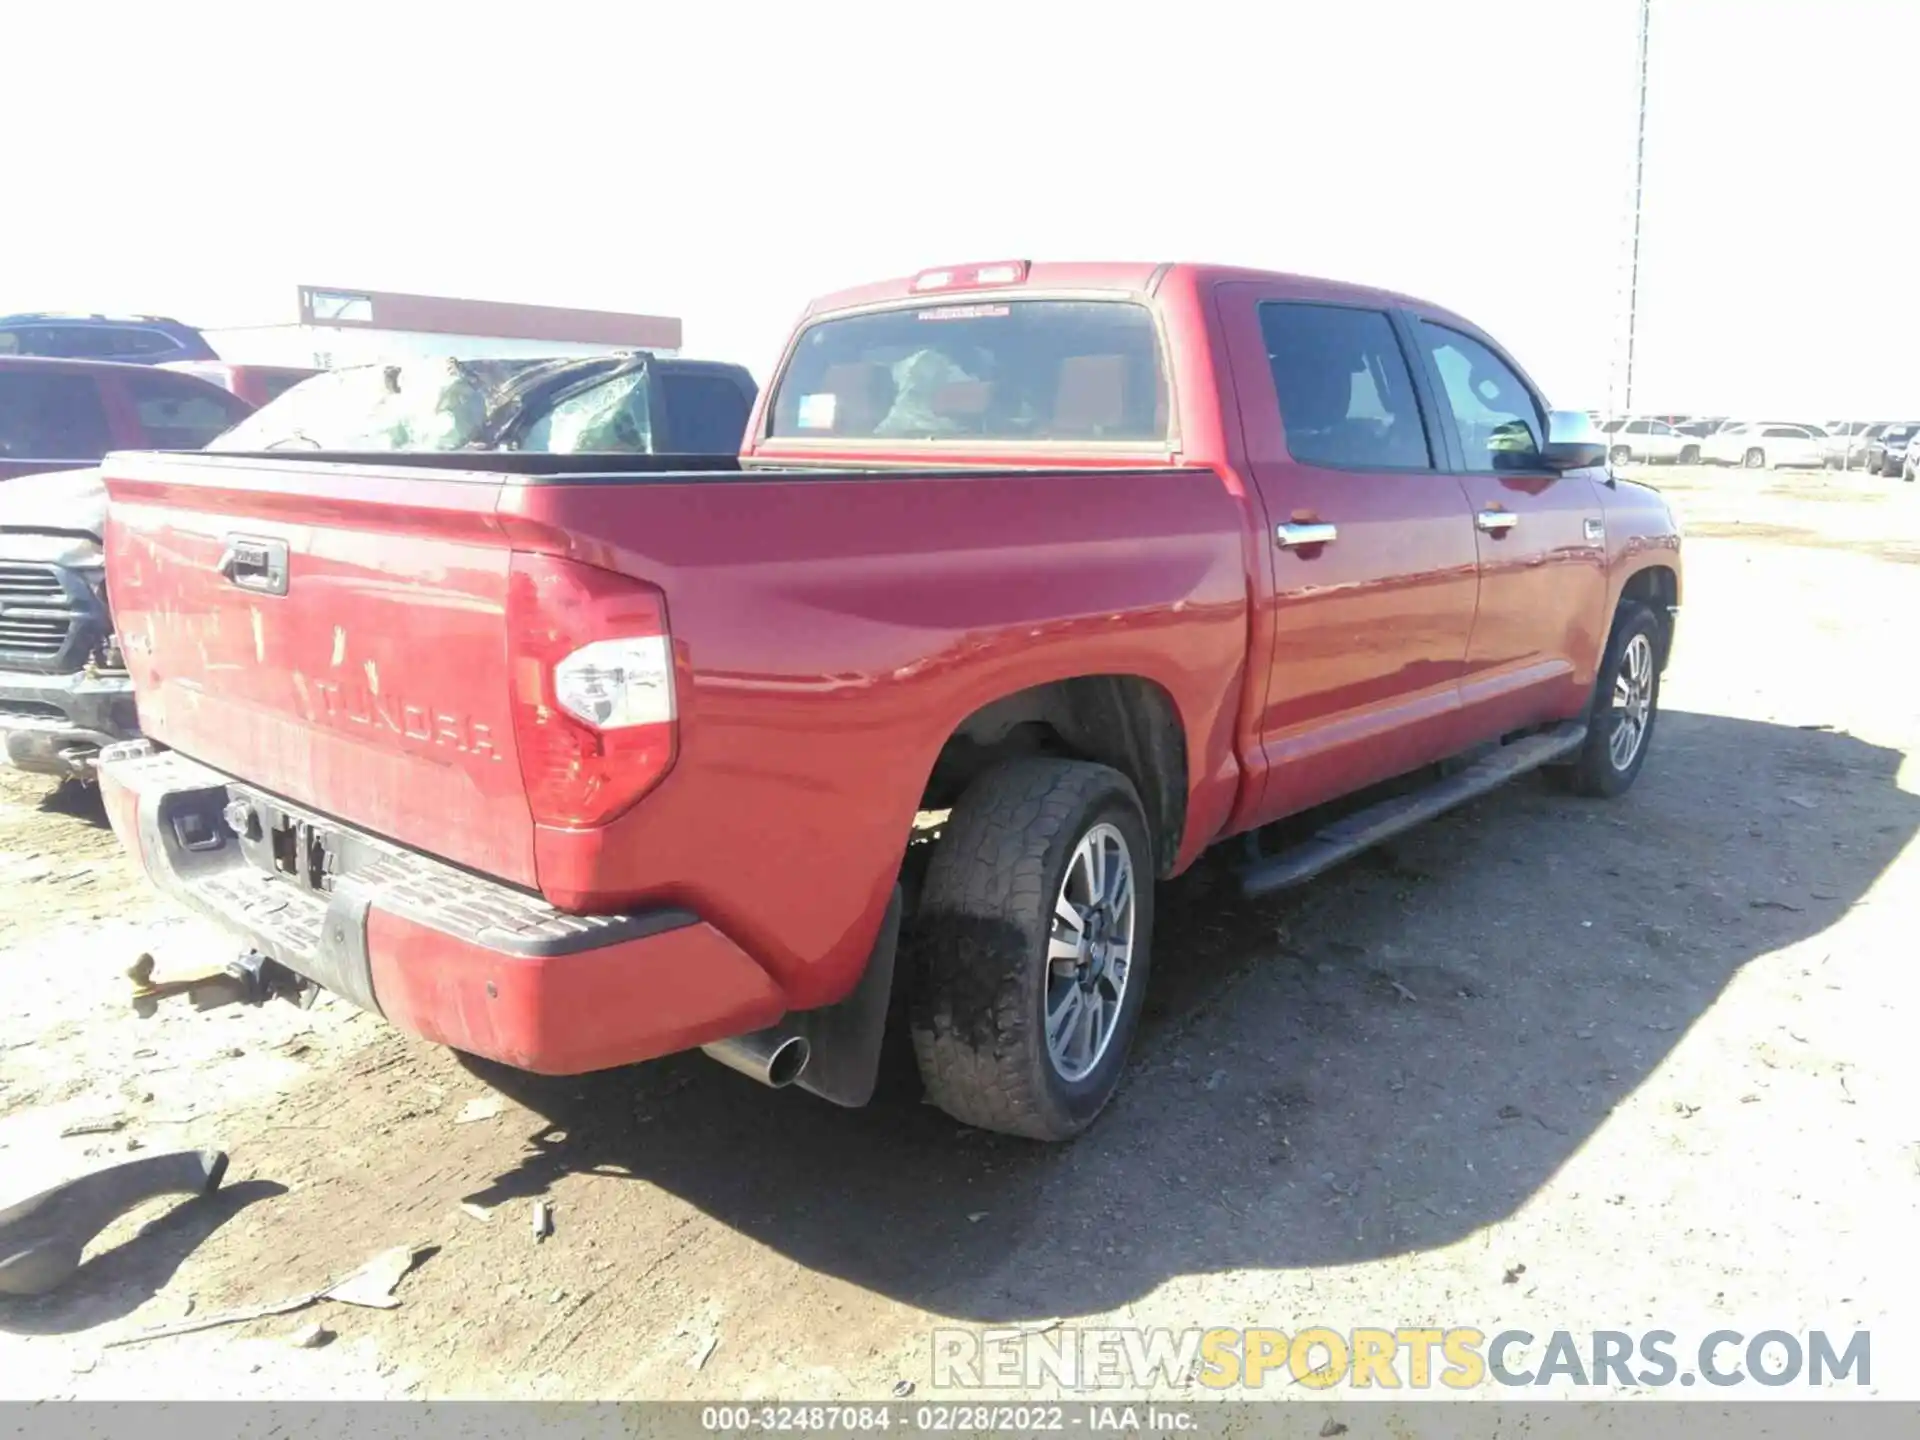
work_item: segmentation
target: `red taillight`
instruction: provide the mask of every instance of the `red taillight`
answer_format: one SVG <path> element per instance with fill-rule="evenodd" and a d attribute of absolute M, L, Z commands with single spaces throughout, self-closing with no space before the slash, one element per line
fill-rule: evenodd
<path fill-rule="evenodd" d="M 664 597 L 657 589 L 616 573 L 556 557 L 516 552 L 512 558 L 507 607 L 514 730 L 525 790 L 536 823 L 578 828 L 602 825 L 633 805 L 667 773 L 675 759 L 676 713 L 672 659 Z"/>

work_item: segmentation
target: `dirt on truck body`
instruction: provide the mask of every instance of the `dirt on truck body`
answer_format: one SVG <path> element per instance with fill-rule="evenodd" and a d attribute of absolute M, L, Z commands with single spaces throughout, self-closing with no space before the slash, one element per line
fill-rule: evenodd
<path fill-rule="evenodd" d="M 1240 881 L 1252 893 L 1291 884 L 1514 775 L 1546 766 L 1590 796 L 1621 794 L 1646 760 L 1680 596 L 1677 530 L 1658 493 L 1606 473 L 1585 418 L 1556 412 L 1495 341 L 1459 317 L 1409 298 L 1327 282 L 1210 267 L 1000 263 L 935 271 L 821 301 L 797 329 L 736 463 L 588 456 L 255 454 L 110 457 L 109 579 L 146 741 L 109 755 L 101 779 L 115 829 L 160 885 L 240 932 L 295 987 L 318 983 L 426 1037 L 530 1071 L 580 1073 L 699 1046 L 759 1078 L 857 1105 L 871 1097 L 888 1017 L 903 1011 L 930 1098 L 972 1124 L 1050 1140 L 1079 1133 L 1112 1096 L 1141 1013 L 1153 951 L 1155 887 L 1222 840 L 1291 819 L 1286 845 L 1249 854 Z M 911 844 L 927 813 L 947 812 L 930 845 Z"/>

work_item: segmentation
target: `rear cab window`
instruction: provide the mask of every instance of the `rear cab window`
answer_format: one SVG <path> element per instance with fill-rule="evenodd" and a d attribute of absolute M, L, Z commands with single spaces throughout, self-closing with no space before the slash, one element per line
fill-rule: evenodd
<path fill-rule="evenodd" d="M 769 407 L 768 436 L 794 440 L 1046 443 L 1148 443 L 1166 440 L 1169 426 L 1167 387 L 1155 322 L 1147 307 L 1128 300 L 997 299 L 959 303 L 922 304 L 819 320 L 803 330 Z"/>
<path fill-rule="evenodd" d="M 263 376 L 259 381 L 261 392 L 267 402 L 276 399 L 309 376 L 298 372 L 284 374 Z"/>
<path fill-rule="evenodd" d="M 185 377 L 156 372 L 146 373 L 127 373 L 120 378 L 147 444 L 156 449 L 200 449 L 251 413 L 251 406 L 225 391 Z"/>

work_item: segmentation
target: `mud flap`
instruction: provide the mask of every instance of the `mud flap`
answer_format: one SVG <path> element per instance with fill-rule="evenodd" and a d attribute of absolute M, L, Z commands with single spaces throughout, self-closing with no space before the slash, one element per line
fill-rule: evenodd
<path fill-rule="evenodd" d="M 811 1049 L 810 1060 L 794 1084 L 821 1098 L 850 1109 L 868 1105 L 876 1089 L 881 1053 L 886 1031 L 903 905 L 902 889 L 896 883 L 879 932 L 859 983 L 846 997 L 835 1005 L 790 1016 L 793 1032 L 806 1038 Z"/>

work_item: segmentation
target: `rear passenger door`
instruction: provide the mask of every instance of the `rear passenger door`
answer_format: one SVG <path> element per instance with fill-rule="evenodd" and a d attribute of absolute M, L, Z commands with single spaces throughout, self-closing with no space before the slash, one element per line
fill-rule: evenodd
<path fill-rule="evenodd" d="M 1479 336 L 1413 314 L 1405 317 L 1445 420 L 1445 439 L 1471 505 L 1479 568 L 1478 606 L 1459 691 L 1471 742 L 1538 723 L 1572 717 L 1585 705 L 1609 626 L 1604 511 L 1591 473 L 1552 471 L 1539 458 L 1546 436 L 1546 406 L 1512 363 Z"/>
<path fill-rule="evenodd" d="M 1322 301 L 1280 283 L 1223 284 L 1217 295 L 1237 392 L 1249 473 L 1268 521 L 1264 539 L 1273 574 L 1262 631 L 1271 633 L 1268 679 L 1257 729 L 1264 774 L 1256 815 L 1263 821 L 1290 814 L 1433 761 L 1458 748 L 1458 686 L 1476 604 L 1476 555 L 1470 510 L 1458 478 L 1445 469 L 1434 417 L 1422 411 L 1404 338 L 1386 309 Z"/>

